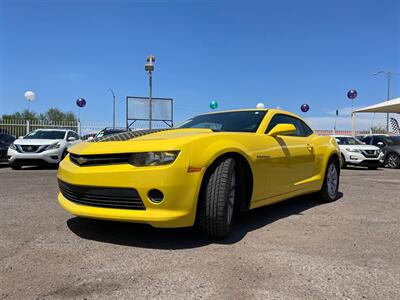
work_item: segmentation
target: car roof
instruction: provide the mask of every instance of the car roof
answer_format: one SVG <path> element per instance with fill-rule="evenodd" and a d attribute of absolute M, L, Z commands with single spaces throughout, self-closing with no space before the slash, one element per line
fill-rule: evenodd
<path fill-rule="evenodd" d="M 275 113 L 280 113 L 289 115 L 300 119 L 303 121 L 305 121 L 302 117 L 294 113 L 280 109 L 266 108 L 247 108 L 243 109 L 229 110 L 216 111 L 199 114 L 197 115 L 205 115 L 223 113 L 236 112 L 255 111 L 260 111 L 265 112 L 269 111 Z"/>
<path fill-rule="evenodd" d="M 330 135 L 333 137 L 349 137 L 347 138 L 352 137 L 354 136 L 349 135 Z"/>
<path fill-rule="evenodd" d="M 36 129 L 33 131 L 40 131 L 38 130 L 43 131 L 65 131 L 63 132 L 69 131 L 73 131 L 69 129 L 54 129 L 56 128 L 50 129 L 42 129 L 38 128 L 40 129 Z"/>

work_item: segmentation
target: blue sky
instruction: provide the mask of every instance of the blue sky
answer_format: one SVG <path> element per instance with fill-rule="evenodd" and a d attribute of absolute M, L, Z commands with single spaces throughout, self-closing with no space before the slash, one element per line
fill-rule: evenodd
<path fill-rule="evenodd" d="M 400 1 L 341 1 L 191 1 L 75 1 L 12 1 L 0 0 L 0 115 L 28 108 L 23 95 L 26 90 L 33 90 L 38 95 L 30 108 L 40 113 L 51 107 L 77 112 L 75 101 L 78 97 L 84 97 L 88 104 L 81 112 L 82 121 L 112 121 L 112 97 L 108 89 L 113 87 L 117 96 L 117 120 L 123 123 L 125 112 L 124 98 L 128 95 L 148 95 L 148 82 L 144 67 L 146 56 L 153 53 L 157 58 L 154 76 L 154 97 L 174 97 L 174 113 L 176 122 L 195 114 L 209 111 L 209 100 L 217 100 L 220 109 L 231 109 L 255 106 L 260 101 L 271 107 L 280 107 L 303 115 L 317 128 L 331 128 L 334 110 L 338 108 L 341 115 L 349 112 L 350 101 L 346 99 L 346 91 L 354 87 L 359 93 L 354 106 L 365 106 L 386 99 L 386 76 L 371 76 L 375 71 L 386 70 L 400 73 Z M 392 96 L 400 96 L 400 75 L 393 75 Z M 350 128 L 350 120 L 344 115 L 339 121 L 339 128 Z M 310 111 L 304 115 L 299 111 L 302 103 L 310 104 Z M 360 126 L 368 126 L 371 118 L 361 117 Z"/>

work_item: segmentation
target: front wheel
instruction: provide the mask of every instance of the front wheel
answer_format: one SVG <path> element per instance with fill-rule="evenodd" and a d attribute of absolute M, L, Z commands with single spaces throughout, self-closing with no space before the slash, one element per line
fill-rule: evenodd
<path fill-rule="evenodd" d="M 11 163 L 10 164 L 11 169 L 15 170 L 19 170 L 23 167 L 19 164 Z"/>
<path fill-rule="evenodd" d="M 319 193 L 319 195 L 322 201 L 326 202 L 330 202 L 334 201 L 338 198 L 339 180 L 339 164 L 337 160 L 335 159 L 330 159 L 330 161 L 329 161 L 326 169 L 325 176 L 322 188 Z"/>
<path fill-rule="evenodd" d="M 236 195 L 236 184 L 235 159 L 229 158 L 218 163 L 213 169 L 209 176 L 205 177 L 205 184 L 201 193 L 200 197 L 198 221 L 201 232 L 209 237 L 222 238 L 228 236 L 232 228 L 234 216 Z"/>
<path fill-rule="evenodd" d="M 398 154 L 394 153 L 390 153 L 387 158 L 387 164 L 389 168 L 395 169 L 400 167 L 400 156 Z"/>
<path fill-rule="evenodd" d="M 346 160 L 343 154 L 341 156 L 341 163 L 340 161 L 341 165 L 341 169 L 345 169 L 347 166 Z"/>

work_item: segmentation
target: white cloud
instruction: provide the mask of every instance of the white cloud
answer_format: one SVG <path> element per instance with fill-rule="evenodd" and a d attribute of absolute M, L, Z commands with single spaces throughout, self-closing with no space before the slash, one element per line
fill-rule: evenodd
<path fill-rule="evenodd" d="M 356 130 L 364 130 L 368 129 L 372 126 L 381 126 L 386 127 L 386 114 L 360 113 L 356 115 Z M 309 117 L 304 119 L 309 122 L 312 127 L 319 130 L 331 130 L 334 128 L 335 120 L 335 116 L 331 116 L 317 117 Z M 336 120 L 336 130 L 351 130 L 352 124 L 350 115 L 346 116 L 341 116 L 340 113 Z"/>
<path fill-rule="evenodd" d="M 356 113 L 356 130 L 369 130 L 372 126 L 377 127 L 382 127 L 386 128 L 386 113 Z M 334 127 L 336 114 L 336 110 L 332 111 L 326 111 L 327 116 L 317 117 L 306 117 L 305 120 L 310 123 L 314 129 L 321 130 L 332 130 Z M 351 130 L 352 128 L 351 116 L 352 108 L 351 106 L 344 107 L 338 108 L 339 113 L 336 122 L 336 130 Z M 390 117 L 395 117 L 400 123 L 400 117 L 396 114 L 391 114 Z M 355 110 L 363 107 L 353 107 L 353 110 Z"/>

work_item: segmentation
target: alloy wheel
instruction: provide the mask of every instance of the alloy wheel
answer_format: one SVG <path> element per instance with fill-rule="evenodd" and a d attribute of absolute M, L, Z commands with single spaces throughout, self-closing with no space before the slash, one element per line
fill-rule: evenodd
<path fill-rule="evenodd" d="M 231 180 L 229 190 L 228 201 L 227 206 L 228 204 L 227 211 L 228 224 L 231 224 L 232 219 L 233 215 L 235 199 L 236 189 L 236 176 L 234 171 L 231 178 Z"/>
<path fill-rule="evenodd" d="M 335 198 L 337 194 L 338 178 L 338 173 L 335 164 L 331 163 L 328 168 L 327 177 L 327 191 L 330 198 L 333 199 Z"/>

